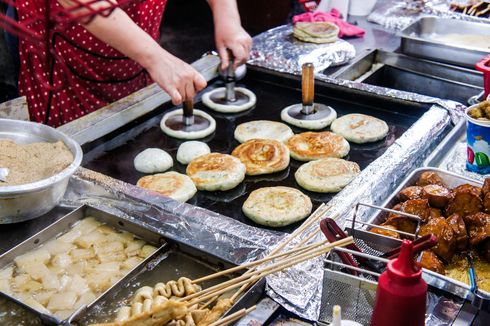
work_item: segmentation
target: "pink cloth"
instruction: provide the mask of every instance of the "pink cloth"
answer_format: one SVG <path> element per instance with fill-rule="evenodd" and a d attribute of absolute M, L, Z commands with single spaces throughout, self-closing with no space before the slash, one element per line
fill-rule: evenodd
<path fill-rule="evenodd" d="M 339 27 L 339 37 L 363 37 L 366 31 L 362 29 L 343 20 L 342 20 L 340 12 L 334 8 L 329 12 L 325 12 L 319 11 L 313 12 L 309 12 L 294 16 L 292 20 L 294 24 L 298 22 L 331 22 L 335 24 Z"/>

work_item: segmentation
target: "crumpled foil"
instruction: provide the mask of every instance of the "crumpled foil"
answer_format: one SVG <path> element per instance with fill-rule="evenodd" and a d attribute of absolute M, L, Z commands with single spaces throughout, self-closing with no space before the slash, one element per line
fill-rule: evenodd
<path fill-rule="evenodd" d="M 451 11 L 450 6 L 451 3 L 468 3 L 464 0 L 406 0 L 402 1 L 398 0 L 389 0 L 387 1 L 381 1 L 368 17 L 369 22 L 377 23 L 390 30 L 397 31 L 404 29 L 417 19 L 424 16 L 433 16 L 479 22 L 490 23 L 490 19 L 475 17 Z"/>
<path fill-rule="evenodd" d="M 156 232 L 167 238 L 213 254 L 233 264 L 241 264 L 248 261 L 254 260 L 280 241 L 284 237 L 283 233 L 251 227 L 216 213 L 187 204 L 164 198 L 140 188 L 87 169 L 80 168 L 71 179 L 67 191 L 61 204 L 72 207 L 87 204 L 125 218 Z"/>
<path fill-rule="evenodd" d="M 302 64 L 308 62 L 313 63 L 316 71 L 324 70 L 329 67 L 343 64 L 354 58 L 356 54 L 355 48 L 349 43 L 341 39 L 334 43 L 322 44 L 306 43 L 295 39 L 292 34 L 293 30 L 292 25 L 282 25 L 254 37 L 252 49 L 250 55 L 249 63 L 253 65 L 268 68 L 273 67 L 273 70 L 290 73 L 300 73 Z"/>

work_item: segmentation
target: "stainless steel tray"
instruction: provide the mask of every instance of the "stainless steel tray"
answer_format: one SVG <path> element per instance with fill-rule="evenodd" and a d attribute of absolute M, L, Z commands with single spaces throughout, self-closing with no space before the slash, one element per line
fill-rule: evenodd
<path fill-rule="evenodd" d="M 177 278 L 181 276 L 196 278 L 230 267 L 234 265 L 211 254 L 203 252 L 196 247 L 189 246 L 170 240 L 165 239 L 160 235 L 128 220 L 89 206 L 82 206 L 0 256 L 0 269 L 12 263 L 15 257 L 36 248 L 41 244 L 58 236 L 71 228 L 73 224 L 85 217 L 90 216 L 117 229 L 127 231 L 146 241 L 151 244 L 161 246 L 158 250 L 143 261 L 90 304 L 82 307 L 73 313 L 70 317 L 63 321 L 51 315 L 44 314 L 14 298 L 0 292 L 0 305 L 13 312 L 12 316 L 0 314 L 0 324 L 19 324 L 29 318 L 36 324 L 69 324 L 73 322 L 83 325 L 94 322 L 107 321 L 114 317 L 119 303 L 128 297 L 135 289 L 145 285 L 153 285 L 158 282 Z M 261 279 L 238 299 L 234 305 L 225 315 L 235 312 L 243 308 L 247 308 L 258 302 L 264 293 L 265 285 L 265 279 Z M 215 284 L 223 279 L 218 278 L 202 284 L 207 287 Z M 26 324 L 32 324 L 31 320 Z"/>
<path fill-rule="evenodd" d="M 453 188 L 463 184 L 469 184 L 481 187 L 484 183 L 437 168 L 426 167 L 417 169 L 409 175 L 383 204 L 382 207 L 391 208 L 397 203 L 396 197 L 399 192 L 406 187 L 414 185 L 416 181 L 423 172 L 430 171 L 436 172 L 440 176 L 447 187 Z M 437 273 L 424 269 L 423 274 L 424 280 L 430 285 L 464 299 L 473 299 L 473 295 L 470 290 L 470 285 L 461 282 Z M 384 216 L 382 212 L 374 215 L 369 221 L 369 223 L 378 224 L 384 222 Z M 490 293 L 480 290 L 485 296 L 490 297 Z"/>
<path fill-rule="evenodd" d="M 414 56 L 426 58 L 442 62 L 473 68 L 475 64 L 490 52 L 490 49 L 464 46 L 453 42 L 444 42 L 435 40 L 433 36 L 440 36 L 452 34 L 490 35 L 490 24 L 480 23 L 446 18 L 432 17 L 422 17 L 397 34 L 401 39 L 401 49 L 403 53 Z"/>
<path fill-rule="evenodd" d="M 354 81 L 431 96 L 436 98 L 449 99 L 466 104 L 471 97 L 483 92 L 483 77 L 482 73 L 469 69 L 413 57 L 398 53 L 387 52 L 382 50 L 373 50 L 358 59 L 348 66 L 341 69 L 330 77 Z"/>
<path fill-rule="evenodd" d="M 39 232 L 0 256 L 0 270 L 12 263 L 14 258 L 38 247 L 47 241 L 54 239 L 67 231 L 78 221 L 89 216 L 93 217 L 97 220 L 115 228 L 119 230 L 125 230 L 135 235 L 139 238 L 149 243 L 161 247 L 156 252 L 148 257 L 117 282 L 110 288 L 99 296 L 91 305 L 93 305 L 104 297 L 114 288 L 124 283 L 126 279 L 142 266 L 152 259 L 166 244 L 165 240 L 159 235 L 146 229 L 139 225 L 122 218 L 89 206 L 82 206 Z M 27 305 L 15 298 L 6 294 L 0 292 L 1 295 L 9 299 L 39 317 L 43 323 L 52 324 L 61 324 L 63 321 L 52 315 L 45 314 Z M 8 321 L 2 321 L 0 317 L 0 324 L 8 324 Z"/>

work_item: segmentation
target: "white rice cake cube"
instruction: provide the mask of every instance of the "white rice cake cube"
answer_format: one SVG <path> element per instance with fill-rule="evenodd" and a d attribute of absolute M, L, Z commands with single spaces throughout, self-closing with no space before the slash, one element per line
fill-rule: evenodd
<path fill-rule="evenodd" d="M 134 235 L 128 232 L 124 231 L 118 232 L 120 231 L 115 231 L 106 235 L 108 241 L 112 242 L 113 241 L 121 242 L 126 245 L 133 241 L 134 241 Z"/>
<path fill-rule="evenodd" d="M 79 221 L 72 229 L 75 230 L 79 231 L 84 235 L 88 234 L 92 232 L 98 228 L 102 223 L 96 220 L 92 217 L 88 217 Z"/>
<path fill-rule="evenodd" d="M 53 256 L 59 254 L 69 254 L 72 249 L 76 248 L 76 246 L 71 243 L 61 241 L 58 239 L 54 239 L 56 240 L 51 240 L 48 242 L 44 244 L 42 248 L 46 250 Z"/>
<path fill-rule="evenodd" d="M 0 279 L 0 292 L 2 292 L 5 294 L 10 295 L 12 294 L 12 290 L 10 284 L 10 280 L 8 279 Z"/>
<path fill-rule="evenodd" d="M 88 260 L 95 257 L 95 252 L 92 247 L 88 249 L 73 249 L 70 254 L 72 258 L 73 262 L 77 262 L 83 260 Z"/>
<path fill-rule="evenodd" d="M 157 248 L 151 245 L 144 245 L 141 249 L 139 255 L 140 257 L 145 258 L 149 256 L 154 253 L 157 249 Z"/>
<path fill-rule="evenodd" d="M 143 258 L 139 257 L 130 257 L 122 263 L 121 268 L 125 270 L 131 270 L 143 261 Z"/>
<path fill-rule="evenodd" d="M 124 246 L 122 242 L 109 242 L 102 244 L 97 244 L 94 246 L 95 252 L 97 256 L 101 262 L 122 261 L 126 260 L 126 255 L 124 252 Z"/>
<path fill-rule="evenodd" d="M 38 263 L 34 264 L 24 265 L 18 270 L 21 272 L 28 274 L 32 279 L 36 280 L 40 280 L 47 275 L 49 276 L 53 272 L 48 269 L 46 265 L 42 263 Z"/>
<path fill-rule="evenodd" d="M 50 311 L 31 296 L 27 294 L 20 294 L 19 293 L 18 298 L 27 305 L 41 312 L 46 314 L 50 314 Z"/>
<path fill-rule="evenodd" d="M 71 256 L 67 253 L 61 253 L 54 256 L 51 261 L 51 264 L 56 267 L 63 269 L 67 268 L 68 266 L 72 264 L 72 260 Z"/>
<path fill-rule="evenodd" d="M 96 297 L 94 293 L 90 291 L 88 291 L 81 295 L 80 296 L 76 303 L 75 302 L 74 308 L 77 309 L 82 306 L 84 305 L 88 305 L 94 301 L 95 301 Z"/>
<path fill-rule="evenodd" d="M 81 295 L 85 293 L 90 291 L 87 281 L 79 275 L 75 274 L 72 278 L 70 283 L 67 285 L 66 289 L 67 291 L 71 291 L 77 293 L 77 295 Z"/>
<path fill-rule="evenodd" d="M 37 293 L 33 294 L 33 297 L 40 303 L 45 306 L 46 306 L 48 302 L 51 297 L 56 291 L 50 290 L 48 291 L 38 291 Z"/>
<path fill-rule="evenodd" d="M 19 274 L 12 279 L 12 286 L 16 288 L 14 289 L 21 289 L 23 285 L 24 284 L 31 280 L 31 277 L 27 274 Z"/>
<path fill-rule="evenodd" d="M 100 273 L 115 274 L 113 275 L 119 274 L 120 268 L 120 262 L 105 262 L 107 263 L 102 263 L 94 267 L 94 272 L 96 273 Z"/>
<path fill-rule="evenodd" d="M 19 289 L 20 290 L 24 292 L 28 292 L 30 293 L 38 291 L 42 289 L 43 289 L 43 284 L 37 281 L 31 280 L 22 285 Z"/>
<path fill-rule="evenodd" d="M 36 264 L 43 263 L 41 264 L 46 264 L 50 261 L 51 256 L 49 252 L 43 248 L 42 248 L 24 254 L 16 257 L 14 261 L 18 267 L 22 267 L 26 265 Z"/>
<path fill-rule="evenodd" d="M 82 234 L 81 230 L 77 229 L 72 229 L 58 238 L 57 240 L 67 243 L 74 243 Z"/>
<path fill-rule="evenodd" d="M 112 277 L 115 275 L 105 273 L 101 274 L 95 273 L 91 273 L 86 276 L 86 280 L 90 289 L 95 293 L 99 293 L 104 291 L 108 289 L 113 283 L 112 282 Z"/>
<path fill-rule="evenodd" d="M 139 254 L 141 248 L 145 245 L 145 241 L 141 240 L 134 240 L 127 244 L 126 249 L 125 247 L 125 252 L 128 257 L 135 256 Z"/>
<path fill-rule="evenodd" d="M 59 290 L 61 287 L 61 285 L 57 275 L 51 272 L 51 273 L 48 274 L 42 277 L 41 281 L 45 290 Z"/>
<path fill-rule="evenodd" d="M 5 280 L 3 279 L 10 280 L 13 276 L 13 270 L 14 270 L 13 266 L 9 266 L 1 270 L 0 271 L 0 280 Z"/>
<path fill-rule="evenodd" d="M 66 292 L 56 293 L 52 295 L 48 303 L 47 308 L 48 309 L 53 311 L 58 310 L 69 310 L 74 308 L 75 303 L 77 299 L 77 295 L 75 292 L 67 291 Z"/>
<path fill-rule="evenodd" d="M 96 230 L 95 230 L 90 233 L 81 236 L 74 242 L 80 247 L 85 248 L 89 248 L 94 245 L 98 243 L 101 244 L 108 241 L 106 236 L 98 231 Z"/>

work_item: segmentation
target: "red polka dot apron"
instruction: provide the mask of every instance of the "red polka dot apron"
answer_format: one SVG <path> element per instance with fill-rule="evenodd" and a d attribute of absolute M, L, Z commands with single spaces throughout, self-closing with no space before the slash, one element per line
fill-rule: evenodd
<path fill-rule="evenodd" d="M 65 29 L 51 32 L 52 45 L 58 56 L 53 62 L 51 70 L 42 55 L 38 54 L 39 49 L 27 41 L 20 39 L 19 44 L 20 59 L 19 88 L 20 94 L 27 97 L 31 121 L 41 122 L 56 127 L 71 121 L 130 94 L 146 86 L 152 82 L 148 75 L 140 65 L 98 39 L 89 32 L 80 24 L 74 24 Z M 156 40 L 159 36 L 159 29 L 165 5 L 166 0 L 145 0 L 132 3 L 124 9 L 134 22 Z M 44 0 L 17 0 L 18 14 L 20 22 L 27 19 L 34 13 L 44 13 Z M 42 81 L 47 82 L 51 81 L 55 88 L 52 92 L 42 86 Z M 46 31 L 42 29 L 35 29 L 44 36 Z M 60 64 L 60 59 L 66 63 L 67 69 Z M 52 0 L 52 6 L 59 5 L 56 0 Z"/>

